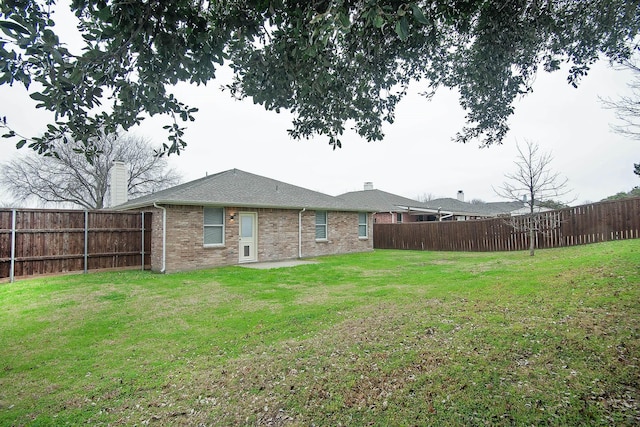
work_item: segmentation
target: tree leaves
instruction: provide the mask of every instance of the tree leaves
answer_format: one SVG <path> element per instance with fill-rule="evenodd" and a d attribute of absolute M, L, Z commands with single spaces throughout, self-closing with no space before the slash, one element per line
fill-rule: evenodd
<path fill-rule="evenodd" d="M 409 25 L 406 16 L 402 16 L 396 23 L 395 27 L 395 31 L 401 41 L 405 41 L 408 39 L 409 35 Z"/>
<path fill-rule="evenodd" d="M 30 94 L 29 93 L 30 98 L 34 99 L 34 100 L 43 102 L 43 103 L 48 101 L 49 99 L 47 96 L 39 92 L 35 92 Z"/>
<path fill-rule="evenodd" d="M 7 36 L 14 37 L 16 33 L 26 35 L 30 34 L 28 30 L 23 26 L 11 21 L 0 20 L 0 28 Z"/>
<path fill-rule="evenodd" d="M 55 112 L 56 124 L 40 137 L 29 138 L 31 147 L 45 154 L 62 134 L 87 142 L 102 129 L 130 128 L 145 115 L 165 114 L 174 121 L 167 126 L 167 153 L 179 153 L 185 146 L 183 127 L 175 121 L 193 122 L 195 110 L 173 97 L 168 89 L 179 82 L 205 83 L 214 78 L 218 66 L 227 62 L 236 74 L 228 89 L 235 98 L 249 97 L 269 110 L 289 110 L 295 116 L 289 134 L 297 139 L 323 135 L 334 148 L 342 145 L 341 137 L 349 126 L 369 142 L 383 139 L 382 124 L 393 122 L 396 107 L 412 81 L 428 79 L 432 92 L 439 87 L 457 88 L 468 122 L 455 138 L 461 142 L 475 141 L 486 146 L 503 141 L 516 98 L 531 91 L 530 84 L 540 65 L 547 71 L 557 70 L 564 61 L 570 65 L 568 82 L 576 87 L 596 59 L 602 55 L 618 61 L 630 55 L 629 47 L 640 30 L 640 10 L 626 0 L 558 1 L 539 2 L 490 0 L 444 1 L 292 2 L 288 1 L 196 2 L 189 0 L 157 0 L 153 2 L 106 2 L 102 0 L 85 0 L 72 3 L 85 45 L 81 54 L 73 55 L 60 43 L 47 4 L 35 0 L 0 3 L 0 28 L 5 36 L 0 42 L 0 84 L 39 84 L 30 94 L 37 106 Z"/>
<path fill-rule="evenodd" d="M 415 3 L 411 3 L 410 6 L 412 11 L 412 15 L 415 20 L 419 23 L 426 25 L 430 24 L 430 23 L 425 16 L 421 8 Z"/>

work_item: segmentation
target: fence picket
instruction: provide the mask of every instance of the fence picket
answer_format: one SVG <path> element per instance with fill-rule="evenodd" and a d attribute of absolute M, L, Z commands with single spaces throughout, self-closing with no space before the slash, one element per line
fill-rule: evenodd
<path fill-rule="evenodd" d="M 0 279 L 43 274 L 51 274 L 74 271 L 85 271 L 85 261 L 88 270 L 103 269 L 132 268 L 150 264 L 151 248 L 151 225 L 152 215 L 148 212 L 143 218 L 141 213 L 133 212 L 88 211 L 86 222 L 88 226 L 85 232 L 85 211 L 67 210 L 15 209 L 15 252 L 11 253 L 11 227 L 12 209 L 0 209 Z M 145 236 L 141 238 L 143 231 Z"/>
<path fill-rule="evenodd" d="M 526 250 L 529 246 L 529 236 L 525 226 L 528 217 L 522 217 L 489 219 L 485 220 L 429 222 L 394 224 L 374 224 L 374 247 L 380 249 L 440 250 L 447 251 L 503 251 Z M 535 234 L 536 248 L 550 248 L 585 244 L 613 240 L 640 238 L 640 197 L 602 202 L 541 213 L 539 226 L 540 230 Z"/>

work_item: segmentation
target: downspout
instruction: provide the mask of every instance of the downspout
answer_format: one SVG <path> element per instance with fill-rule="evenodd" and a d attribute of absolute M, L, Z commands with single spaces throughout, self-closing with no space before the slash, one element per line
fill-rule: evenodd
<path fill-rule="evenodd" d="M 306 208 L 303 208 L 299 213 L 299 231 L 298 229 L 299 239 L 298 258 L 301 259 L 302 257 L 302 213 L 306 211 Z"/>
<path fill-rule="evenodd" d="M 16 222 L 17 210 L 12 208 L 12 214 L 11 237 L 11 248 L 10 271 L 10 283 L 14 283 L 15 277 L 15 270 L 16 248 Z"/>
<path fill-rule="evenodd" d="M 153 206 L 163 211 L 162 224 L 162 268 L 159 273 L 165 273 L 166 269 L 166 208 L 163 207 L 154 202 Z"/>

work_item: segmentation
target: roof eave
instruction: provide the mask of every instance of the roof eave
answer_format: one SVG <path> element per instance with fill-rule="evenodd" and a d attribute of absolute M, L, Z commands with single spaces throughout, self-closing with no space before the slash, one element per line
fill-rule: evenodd
<path fill-rule="evenodd" d="M 154 204 L 160 205 L 179 206 L 226 206 L 251 209 L 263 209 L 306 210 L 343 211 L 346 212 L 375 212 L 369 208 L 317 206 L 308 206 L 294 205 L 296 206 L 282 205 L 254 204 L 240 203 L 229 201 L 210 202 L 194 201 L 158 200 L 153 200 L 137 203 L 135 203 L 112 208 L 115 210 L 128 210 L 137 209 L 154 206 Z"/>
<path fill-rule="evenodd" d="M 413 211 L 414 212 L 428 213 L 461 216 L 469 216 L 490 217 L 494 215 L 491 215 L 474 212 L 463 212 L 443 209 L 423 208 L 418 207 L 414 207 L 396 206 L 400 208 L 405 209 L 409 212 Z"/>

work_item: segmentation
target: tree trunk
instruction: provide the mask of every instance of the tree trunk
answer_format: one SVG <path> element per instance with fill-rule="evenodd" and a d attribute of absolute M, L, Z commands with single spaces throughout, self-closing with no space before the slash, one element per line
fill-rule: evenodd
<path fill-rule="evenodd" d="M 529 188 L 530 192 L 529 194 L 530 200 L 529 204 L 530 212 L 529 235 L 530 242 L 529 249 L 529 255 L 533 257 L 535 254 L 535 241 L 537 226 L 538 219 L 535 213 L 535 205 L 536 195 L 533 189 L 533 181 Z"/>
<path fill-rule="evenodd" d="M 534 257 L 535 253 L 535 237 L 536 235 L 535 228 L 532 226 L 529 231 L 530 244 L 529 247 L 529 255 Z"/>

